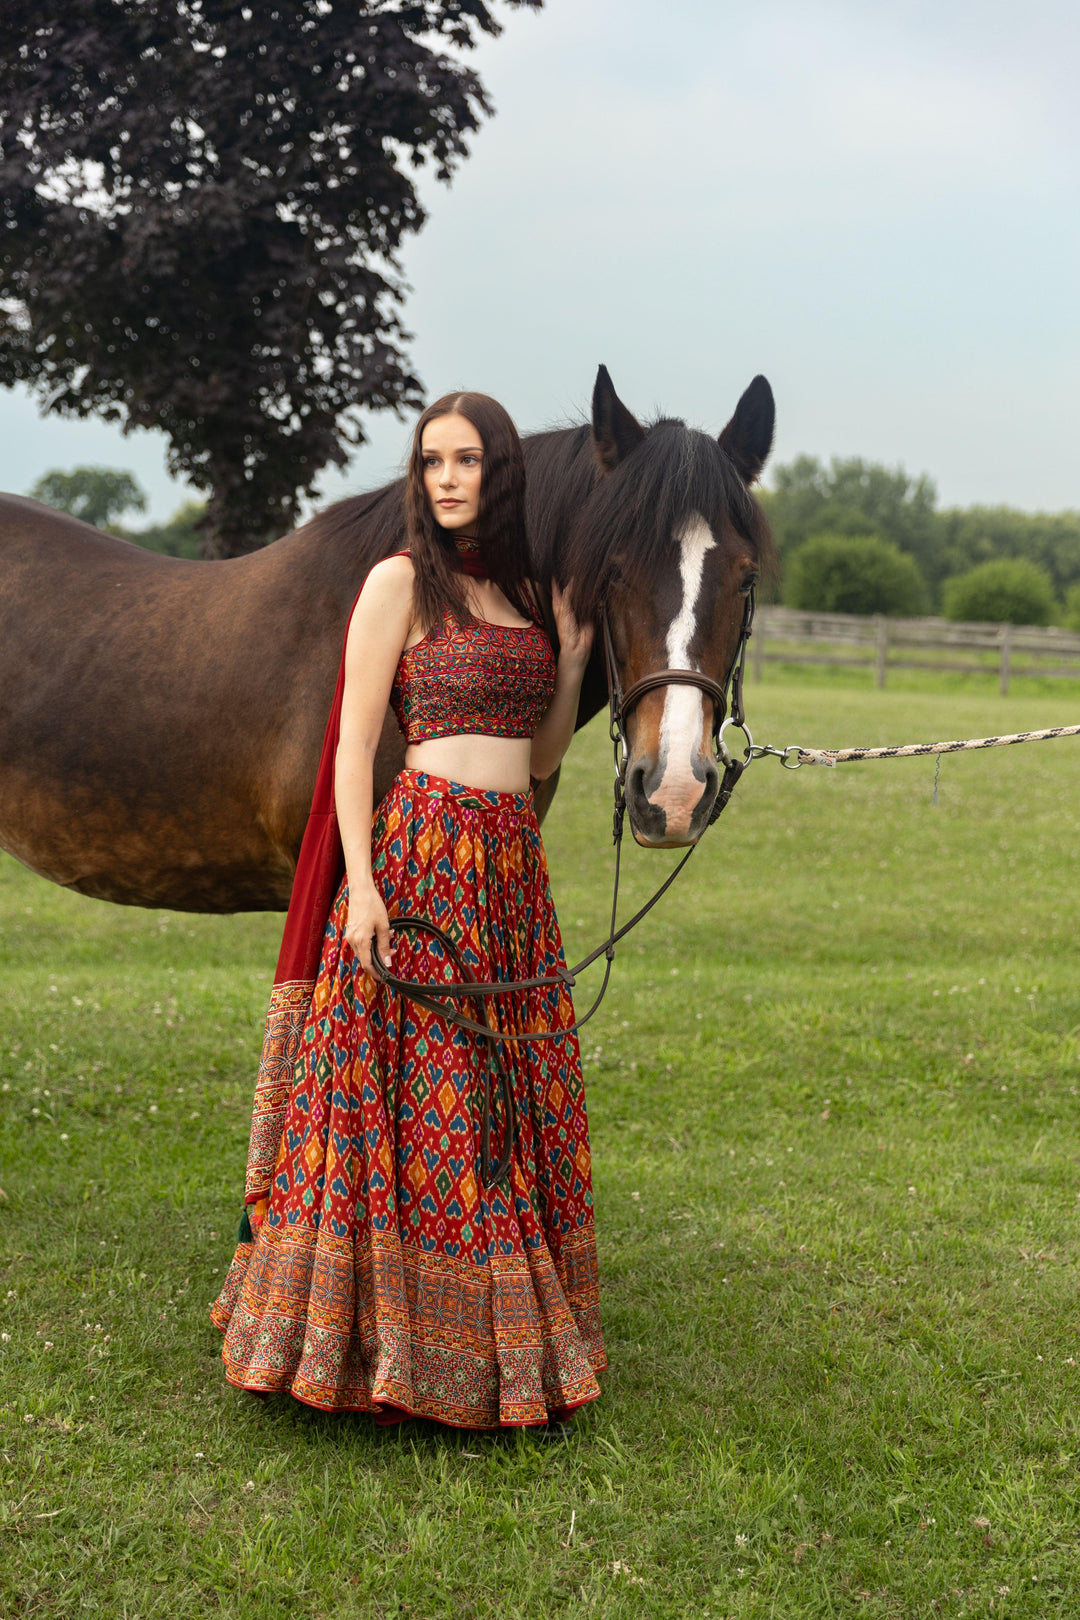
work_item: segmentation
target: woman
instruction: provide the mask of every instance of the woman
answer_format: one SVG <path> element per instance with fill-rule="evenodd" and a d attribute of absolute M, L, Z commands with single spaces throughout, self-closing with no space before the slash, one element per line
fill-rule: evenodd
<path fill-rule="evenodd" d="M 587 1124 L 576 1035 L 541 1043 L 501 1043 L 512 1101 L 491 1129 L 511 1155 L 508 1172 L 494 1181 L 483 1141 L 490 1044 L 388 988 L 373 975 L 372 949 L 401 978 L 428 983 L 462 977 L 435 937 L 411 930 L 390 932 L 390 916 L 417 914 L 446 929 L 475 980 L 547 978 L 564 962 L 529 785 L 554 771 L 571 739 L 592 636 L 553 592 L 560 651 L 557 667 L 528 582 L 522 445 L 506 412 L 486 395 L 447 395 L 421 415 L 406 476 L 407 550 L 373 567 L 353 610 L 314 806 L 290 906 L 256 1095 L 242 1240 L 212 1318 L 225 1333 L 224 1358 L 230 1382 L 258 1392 L 284 1391 L 323 1409 L 373 1412 L 384 1423 L 417 1414 L 467 1428 L 549 1424 L 600 1393 L 594 1374 L 607 1365 L 600 1331 Z M 569 993 L 548 988 L 492 998 L 487 1017 L 510 1034 L 573 1024 Z M 373 817 L 372 762 L 389 701 L 407 739 L 405 766 Z"/>

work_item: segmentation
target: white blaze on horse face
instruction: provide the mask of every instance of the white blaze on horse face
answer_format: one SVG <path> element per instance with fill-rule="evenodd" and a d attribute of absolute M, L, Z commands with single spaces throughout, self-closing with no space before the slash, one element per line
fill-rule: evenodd
<path fill-rule="evenodd" d="M 703 781 L 694 774 L 693 765 L 701 750 L 707 698 L 697 687 L 674 685 L 667 687 L 660 729 L 660 752 L 661 780 L 650 801 L 666 813 L 668 836 L 677 836 L 686 830 L 704 789 Z M 681 607 L 669 626 L 667 637 L 667 667 L 691 669 L 689 647 L 697 621 L 698 607 L 705 556 L 716 543 L 708 523 L 697 513 L 688 518 L 677 535 L 682 593 Z"/>

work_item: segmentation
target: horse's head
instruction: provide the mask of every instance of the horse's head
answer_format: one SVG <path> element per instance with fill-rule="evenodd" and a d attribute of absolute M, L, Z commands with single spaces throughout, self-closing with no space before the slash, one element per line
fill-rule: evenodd
<path fill-rule="evenodd" d="M 619 679 L 623 689 L 664 668 L 697 671 L 724 685 L 737 654 L 748 594 L 771 555 L 767 523 L 748 490 L 760 472 L 771 446 L 774 424 L 774 398 L 765 377 L 754 378 L 718 440 L 670 419 L 643 427 L 620 401 L 604 366 L 600 368 L 593 399 L 592 437 L 599 477 L 579 512 L 565 554 L 578 611 L 606 612 Z M 696 842 L 707 825 L 719 785 L 713 742 L 714 701 L 694 684 L 668 684 L 644 691 L 627 714 L 626 802 L 634 837 L 643 846 L 681 846 Z"/>

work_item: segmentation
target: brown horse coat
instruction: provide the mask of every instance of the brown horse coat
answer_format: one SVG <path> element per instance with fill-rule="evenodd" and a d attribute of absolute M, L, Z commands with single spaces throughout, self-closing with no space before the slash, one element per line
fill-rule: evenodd
<path fill-rule="evenodd" d="M 35 871 L 86 894 L 132 904 L 204 911 L 281 908 L 287 904 L 348 613 L 367 568 L 337 569 L 316 537 L 297 534 L 240 560 L 192 563 L 151 553 L 28 500 L 0 495 L 3 571 L 0 635 L 0 843 Z M 389 714 L 377 760 L 377 793 L 381 796 L 403 760 L 403 741 Z"/>

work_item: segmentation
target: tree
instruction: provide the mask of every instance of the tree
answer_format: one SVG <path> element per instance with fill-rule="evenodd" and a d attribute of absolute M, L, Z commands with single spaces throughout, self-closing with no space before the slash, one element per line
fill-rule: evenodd
<path fill-rule="evenodd" d="M 981 564 L 967 572 L 946 581 L 943 596 L 944 617 L 955 620 L 1005 622 L 1027 625 L 1044 625 L 1050 623 L 1054 609 L 1054 597 L 1050 577 L 1038 565 L 1025 558 L 998 558 Z"/>
<path fill-rule="evenodd" d="M 878 535 L 914 557 L 924 579 L 935 583 L 941 576 L 935 486 L 926 474 L 914 479 L 901 468 L 891 468 L 859 458 L 833 458 L 827 469 L 818 458 L 805 455 L 775 469 L 772 475 L 773 488 L 764 495 L 765 506 L 780 547 L 785 566 L 812 535 Z"/>
<path fill-rule="evenodd" d="M 807 540 L 793 558 L 787 581 L 787 599 L 790 606 L 804 609 L 861 614 L 915 615 L 926 610 L 926 585 L 913 559 L 879 536 L 865 535 L 816 535 Z"/>
<path fill-rule="evenodd" d="M 980 563 L 999 557 L 1026 557 L 1043 568 L 1050 578 L 1056 593 L 1063 594 L 1073 582 L 1080 581 L 1080 513 L 1067 511 L 1056 513 L 1030 513 L 1005 507 L 976 507 L 941 512 L 938 519 L 942 529 L 941 562 L 948 575 L 960 574 Z"/>
<path fill-rule="evenodd" d="M 357 412 L 418 404 L 423 392 L 404 354 L 398 249 L 426 218 L 405 162 L 448 180 L 490 105 L 479 77 L 443 48 L 467 49 L 500 30 L 492 0 L 251 0 L 71 0 L 44 11 L 36 0 L 7 0 L 0 16 L 0 386 L 27 382 L 48 411 L 163 429 L 169 439 L 169 469 L 208 493 L 207 552 L 225 556 L 251 549 L 290 526 L 322 467 L 347 463 L 349 450 L 365 440 Z M 501 0 L 537 8 L 543 0 Z"/>
<path fill-rule="evenodd" d="M 147 497 L 133 476 L 125 471 L 96 466 L 82 466 L 67 472 L 53 470 L 43 475 L 29 491 L 31 497 L 98 527 L 106 527 L 128 511 L 144 512 L 147 506 Z"/>

